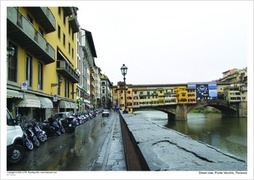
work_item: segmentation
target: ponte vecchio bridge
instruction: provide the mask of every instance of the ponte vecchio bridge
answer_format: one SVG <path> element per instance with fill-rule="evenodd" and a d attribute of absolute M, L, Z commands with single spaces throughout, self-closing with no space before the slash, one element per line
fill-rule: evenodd
<path fill-rule="evenodd" d="M 212 100 L 214 99 L 211 100 L 206 100 L 198 101 L 194 104 L 181 104 L 161 105 L 142 105 L 138 107 L 133 107 L 133 111 L 151 109 L 158 110 L 167 113 L 168 117 L 168 120 L 187 120 L 187 113 L 191 111 L 192 110 L 204 107 L 210 106 L 215 108 L 221 111 L 223 117 L 239 117 L 239 102 L 231 103 L 227 100 L 222 100 L 218 99 Z"/>
<path fill-rule="evenodd" d="M 116 92 L 115 99 L 116 105 L 120 105 L 121 109 L 127 109 L 131 113 L 135 111 L 147 109 L 152 109 L 162 111 L 168 114 L 168 120 L 187 120 L 187 113 L 192 110 L 208 106 L 213 107 L 221 111 L 222 117 L 247 117 L 247 88 L 245 89 L 240 86 L 233 86 L 229 83 L 207 82 L 205 83 L 192 83 L 182 84 L 138 85 L 126 85 L 126 108 L 125 106 L 125 101 L 123 87 L 120 83 L 113 92 Z"/>

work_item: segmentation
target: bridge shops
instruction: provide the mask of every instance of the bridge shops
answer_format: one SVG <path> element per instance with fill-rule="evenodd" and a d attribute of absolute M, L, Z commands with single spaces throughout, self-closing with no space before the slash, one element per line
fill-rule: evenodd
<path fill-rule="evenodd" d="M 127 109 L 129 113 L 133 113 L 135 111 L 145 109 L 154 109 L 162 111 L 168 114 L 168 119 L 181 120 L 187 120 L 187 113 L 196 108 L 201 108 L 209 106 L 220 110 L 223 116 L 243 117 L 247 117 L 247 89 L 245 84 L 232 85 L 231 83 L 219 82 L 211 81 L 213 82 L 195 82 L 184 84 L 169 84 L 147 85 L 126 85 L 126 98 L 124 92 L 124 87 L 122 83 L 118 83 L 118 85 L 113 87 L 113 101 L 114 107 L 118 106 L 124 111 L 125 99 L 126 99 Z"/>

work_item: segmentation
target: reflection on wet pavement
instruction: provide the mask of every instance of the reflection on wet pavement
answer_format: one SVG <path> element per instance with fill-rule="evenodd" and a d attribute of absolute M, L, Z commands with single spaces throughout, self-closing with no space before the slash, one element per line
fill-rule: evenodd
<path fill-rule="evenodd" d="M 123 152 L 123 149 L 120 138 L 121 136 L 119 118 L 118 114 L 112 112 L 110 118 L 105 118 L 100 115 L 93 119 L 81 125 L 76 128 L 75 133 L 69 134 L 64 134 L 58 137 L 57 136 L 49 139 L 38 148 L 26 153 L 26 157 L 21 163 L 14 165 L 8 165 L 7 170 L 46 171 L 51 170 L 49 171 L 73 170 L 71 171 L 98 170 L 117 170 L 117 168 L 112 169 L 108 168 L 109 169 L 102 168 L 111 163 L 110 160 L 115 162 L 119 161 L 123 161 L 124 166 L 125 164 Z M 95 169 L 94 165 L 99 162 L 98 160 L 99 156 L 103 156 L 108 157 L 108 162 L 103 162 L 103 166 L 97 166 Z M 114 158 L 117 156 L 111 155 L 112 159 L 110 159 L 110 153 L 114 153 L 114 148 L 118 153 L 122 153 L 122 157 L 119 155 L 120 160 Z M 114 133 L 118 134 L 118 144 L 112 143 L 115 139 L 111 137 Z M 121 165 L 121 170 L 126 170 L 126 168 L 124 169 L 123 165 Z M 105 152 L 103 148 L 107 150 Z"/>

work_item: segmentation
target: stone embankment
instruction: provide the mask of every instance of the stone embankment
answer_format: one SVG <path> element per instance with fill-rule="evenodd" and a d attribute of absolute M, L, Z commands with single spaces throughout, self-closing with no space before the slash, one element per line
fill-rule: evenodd
<path fill-rule="evenodd" d="M 142 116 L 130 114 L 120 114 L 121 124 L 128 171 L 129 170 L 167 171 L 247 171 L 247 164 L 245 161 L 230 154 L 223 152 L 216 148 L 204 143 L 191 139 L 190 137 L 175 131 L 159 125 L 145 119 Z"/>

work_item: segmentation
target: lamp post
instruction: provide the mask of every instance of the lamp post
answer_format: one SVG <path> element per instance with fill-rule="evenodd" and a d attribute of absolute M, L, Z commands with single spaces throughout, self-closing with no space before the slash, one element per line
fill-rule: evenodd
<path fill-rule="evenodd" d="M 8 59 L 12 58 L 14 56 L 15 52 L 15 48 L 10 46 L 8 46 L 7 49 L 7 55 Z"/>
<path fill-rule="evenodd" d="M 123 66 L 119 69 L 121 69 L 121 72 L 123 76 L 124 82 L 124 98 L 125 96 L 124 105 L 124 109 L 123 113 L 128 113 L 126 103 L 126 80 L 125 76 L 127 73 L 127 69 L 128 69 L 125 65 L 124 63 Z"/>
<path fill-rule="evenodd" d="M 60 95 L 60 92 L 61 84 L 63 80 L 64 79 L 60 76 L 58 76 L 58 95 Z"/>

